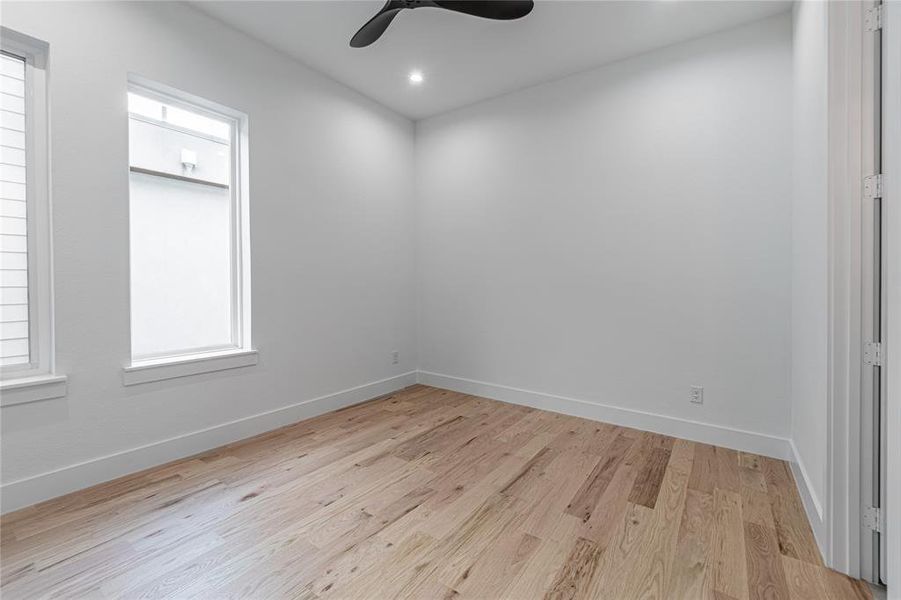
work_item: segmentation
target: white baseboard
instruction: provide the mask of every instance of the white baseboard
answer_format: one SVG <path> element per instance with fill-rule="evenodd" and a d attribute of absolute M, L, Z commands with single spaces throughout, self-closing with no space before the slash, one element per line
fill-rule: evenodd
<path fill-rule="evenodd" d="M 792 454 L 790 440 L 770 435 L 625 408 L 579 399 L 571 398 L 419 370 L 417 382 L 424 384 L 502 401 L 648 431 L 790 461 Z"/>
<path fill-rule="evenodd" d="M 8 483 L 0 486 L 0 509 L 4 513 L 158 465 L 189 456 L 325 413 L 368 400 L 403 388 L 416 383 L 416 371 L 410 372 L 304 401 L 285 407 L 261 413 L 219 425 L 97 458 Z"/>
<path fill-rule="evenodd" d="M 824 517 L 824 512 L 822 504 L 811 484 L 805 465 L 793 441 L 789 441 L 792 455 L 790 461 L 791 469 L 809 521 L 811 525 L 816 541 L 824 561 L 828 561 L 830 555 L 827 544 L 828 537 L 827 532 L 828 524 Z"/>
<path fill-rule="evenodd" d="M 189 456 L 398 390 L 417 382 L 433 386 L 508 402 L 726 447 L 790 461 L 815 534 L 822 550 L 823 524 L 821 505 L 809 485 L 805 471 L 790 440 L 769 435 L 582 400 L 423 371 L 411 372 L 301 402 L 288 406 L 94 459 L 4 484 L 0 488 L 0 509 L 4 513 L 158 465 Z"/>

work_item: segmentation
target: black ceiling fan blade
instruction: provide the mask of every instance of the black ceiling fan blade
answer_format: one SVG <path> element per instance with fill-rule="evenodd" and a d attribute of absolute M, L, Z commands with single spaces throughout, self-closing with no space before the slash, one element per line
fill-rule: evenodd
<path fill-rule="evenodd" d="M 383 34 L 394 18 L 405 6 L 403 0 L 389 0 L 380 11 L 367 22 L 355 33 L 350 42 L 350 47 L 359 48 L 367 46 L 373 43 Z"/>
<path fill-rule="evenodd" d="M 433 4 L 438 7 L 479 17 L 500 20 L 511 20 L 520 18 L 529 14 L 534 6 L 534 0 L 433 0 Z"/>

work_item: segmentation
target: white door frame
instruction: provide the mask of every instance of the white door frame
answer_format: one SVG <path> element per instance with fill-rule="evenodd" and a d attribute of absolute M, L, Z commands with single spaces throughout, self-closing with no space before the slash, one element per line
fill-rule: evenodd
<path fill-rule="evenodd" d="M 825 558 L 829 566 L 853 576 L 861 575 L 860 494 L 861 437 L 862 347 L 868 335 L 862 330 L 863 272 L 867 226 L 862 181 L 864 176 L 874 173 L 872 137 L 861 125 L 872 119 L 873 87 L 867 69 L 873 67 L 872 40 L 867 38 L 865 15 L 874 2 L 829 2 L 829 95 L 829 324 L 828 449 Z M 883 529 L 886 536 L 886 577 L 889 599 L 901 600 L 901 482 L 901 350 L 894 351 L 892 343 L 901 348 L 901 0 L 889 0 L 883 4 L 882 117 L 883 225 L 883 358 L 885 385 L 883 401 L 887 409 L 887 474 Z"/>
<path fill-rule="evenodd" d="M 884 256 L 883 266 L 886 304 L 884 308 L 886 339 L 884 363 L 886 367 L 887 461 L 886 502 L 883 529 L 887 536 L 886 579 L 888 586 L 888 597 L 892 600 L 901 600 L 901 507 L 901 2 L 893 0 L 883 5 L 883 138 Z"/>
<path fill-rule="evenodd" d="M 880 573 L 878 536 L 864 524 L 863 513 L 870 507 L 882 505 L 879 487 L 881 466 L 876 450 L 882 438 L 879 423 L 881 400 L 884 394 L 882 371 L 880 366 L 857 363 L 860 370 L 860 449 L 859 500 L 860 512 L 849 511 L 849 527 L 857 523 L 860 571 L 856 575 L 865 580 L 878 583 Z M 881 342 L 884 336 L 881 306 L 884 302 L 881 275 L 881 198 L 863 197 L 861 204 L 860 282 L 861 344 Z M 880 125 L 881 31 L 864 31 L 861 37 L 862 47 L 861 59 L 860 154 L 861 177 L 880 173 L 881 131 Z M 878 9 L 874 1 L 863 6 L 864 10 Z"/>
<path fill-rule="evenodd" d="M 856 577 L 860 575 L 860 426 L 861 404 L 861 312 L 862 218 L 863 138 L 861 124 L 864 117 L 864 17 L 866 9 L 872 2 L 829 2 L 827 15 L 828 42 L 828 296 L 827 474 L 827 496 L 825 504 L 826 538 L 823 542 L 826 563 L 835 569 Z"/>
<path fill-rule="evenodd" d="M 826 562 L 835 569 L 856 577 L 873 575 L 872 552 L 862 552 L 862 529 L 861 467 L 863 427 L 871 427 L 871 421 L 861 422 L 866 402 L 871 401 L 872 371 L 862 363 L 864 343 L 873 339 L 872 328 L 873 201 L 864 199 L 863 178 L 878 171 L 875 136 L 877 91 L 874 81 L 878 60 L 875 34 L 866 30 L 866 13 L 877 3 L 873 0 L 860 1 L 835 1 L 828 4 L 828 270 L 829 320 L 828 327 L 827 446 L 827 496 L 825 504 L 825 540 L 821 541 Z M 896 219 L 900 235 L 892 236 L 894 245 L 883 245 L 883 257 L 901 256 L 901 216 L 890 200 L 882 202 L 890 211 L 882 216 L 884 220 Z M 886 10 L 886 22 L 899 18 L 901 2 L 892 0 Z M 900 72 L 898 65 L 883 64 L 883 72 Z M 901 301 L 887 297 L 884 302 L 901 306 Z M 883 196 L 887 197 L 893 189 L 890 182 Z M 895 272 L 901 284 L 901 277 L 895 264 Z M 893 268 L 884 262 L 883 269 Z M 901 368 L 894 380 L 901 377 Z"/>

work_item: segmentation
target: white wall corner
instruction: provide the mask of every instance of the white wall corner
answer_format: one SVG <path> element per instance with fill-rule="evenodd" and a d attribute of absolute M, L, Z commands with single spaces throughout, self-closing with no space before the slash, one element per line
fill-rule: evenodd
<path fill-rule="evenodd" d="M 824 561 L 828 563 L 830 553 L 828 544 L 830 537 L 828 533 L 828 520 L 824 518 L 824 512 L 823 505 L 812 485 L 805 465 L 798 450 L 795 445 L 793 440 L 789 440 L 791 451 L 791 457 L 789 461 L 794 479 L 806 513 L 819 549 Z"/>
<path fill-rule="evenodd" d="M 222 424 L 118 452 L 4 484 L 0 488 L 0 513 L 5 513 L 146 469 L 184 458 L 329 412 L 366 401 L 404 388 L 416 383 L 416 371 L 406 373 L 296 403 L 288 406 L 242 418 Z"/>
<path fill-rule="evenodd" d="M 614 406 L 594 401 L 566 397 L 419 370 L 417 377 L 419 383 L 506 402 L 652 432 L 790 461 L 792 452 L 789 440 L 767 434 L 736 429 L 718 425 Z"/>

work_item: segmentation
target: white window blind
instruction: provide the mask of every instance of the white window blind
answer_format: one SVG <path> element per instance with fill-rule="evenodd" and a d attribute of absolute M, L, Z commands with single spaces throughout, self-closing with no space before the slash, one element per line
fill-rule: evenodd
<path fill-rule="evenodd" d="M 25 90 L 26 60 L 3 52 L 0 58 L 2 68 L 0 78 L 0 366 L 28 365 L 32 362 L 30 346 L 28 248 L 28 228 L 26 160 L 26 105 Z"/>

